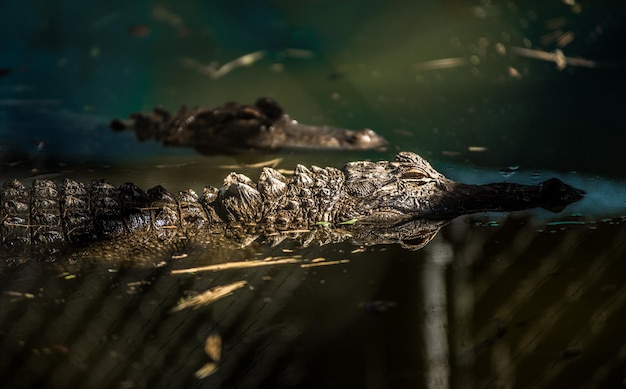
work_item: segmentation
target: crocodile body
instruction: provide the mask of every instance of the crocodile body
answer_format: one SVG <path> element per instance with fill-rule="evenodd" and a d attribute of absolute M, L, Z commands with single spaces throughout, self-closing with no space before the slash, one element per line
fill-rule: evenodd
<path fill-rule="evenodd" d="M 216 107 L 197 107 L 190 109 L 183 107 L 175 115 L 159 107 L 155 108 L 152 113 L 143 113 L 137 112 L 130 115 L 127 121 L 116 119 L 111 122 L 111 129 L 118 131 L 128 129 L 133 130 L 140 141 L 151 139 L 161 142 L 166 146 L 191 147 L 204 154 L 263 152 L 273 152 L 283 149 L 352 150 L 382 149 L 388 142 L 369 128 L 358 131 L 322 126 L 310 126 L 301 124 L 289 117 L 275 101 L 269 98 L 259 98 L 254 105 L 244 105 L 237 103 L 229 103 Z"/>
<path fill-rule="evenodd" d="M 428 242 L 447 221 L 459 215 L 485 211 L 512 211 L 536 207 L 558 211 L 582 197 L 582 192 L 556 179 L 550 179 L 538 185 L 503 183 L 480 185 L 461 184 L 448 179 L 431 167 L 429 163 L 414 153 L 402 152 L 391 161 L 370 162 L 364 161 L 350 162 L 342 169 L 297 166 L 292 177 L 288 178 L 271 168 L 264 168 L 257 183 L 244 175 L 233 173 L 226 177 L 222 188 L 206 187 L 199 196 L 191 189 L 173 195 L 160 186 L 144 191 L 129 183 L 116 187 L 102 180 L 97 180 L 88 185 L 67 179 L 60 183 L 37 179 L 29 188 L 16 181 L 5 182 L 0 193 L 0 257 L 7 260 L 25 258 L 47 259 L 72 247 L 87 250 L 97 242 L 104 251 L 129 250 L 138 251 L 157 245 L 166 246 L 180 243 L 199 242 L 215 244 L 231 239 L 245 245 L 260 238 L 275 244 L 288 237 L 300 236 L 307 243 L 313 240 L 321 244 L 349 239 L 358 244 L 370 244 L 400 242 L 417 249 Z"/>

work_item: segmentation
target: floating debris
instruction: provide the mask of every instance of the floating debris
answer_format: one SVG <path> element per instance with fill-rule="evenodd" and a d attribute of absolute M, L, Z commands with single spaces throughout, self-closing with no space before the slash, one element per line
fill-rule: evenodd
<path fill-rule="evenodd" d="M 141 287 L 147 285 L 151 285 L 151 281 L 139 280 L 141 281 L 128 282 L 127 285 L 128 288 L 126 292 L 128 294 L 135 294 L 141 291 Z"/>
<path fill-rule="evenodd" d="M 262 260 L 254 260 L 233 262 L 223 263 L 199 267 L 173 270 L 172 269 L 171 274 L 180 274 L 193 273 L 207 271 L 219 271 L 233 269 L 240 269 L 286 264 L 292 264 L 301 262 L 300 258 L 296 257 L 277 259 L 273 259 L 273 257 L 269 257 Z"/>
<path fill-rule="evenodd" d="M 575 36 L 574 32 L 568 31 L 558 38 L 557 43 L 558 46 L 562 48 L 568 45 L 574 40 Z"/>
<path fill-rule="evenodd" d="M 11 297 L 16 298 L 27 299 L 31 299 L 35 298 L 35 295 L 31 293 L 20 292 L 16 291 L 4 291 L 3 293 L 8 296 Z"/>
<path fill-rule="evenodd" d="M 343 260 L 327 261 L 323 261 L 313 262 L 305 264 L 301 264 L 300 267 L 303 268 L 307 268 L 323 266 L 335 265 L 340 264 L 349 263 L 350 261 L 346 259 L 341 259 Z M 323 257 L 322 260 L 324 260 Z"/>
<path fill-rule="evenodd" d="M 276 169 L 276 171 L 284 175 L 292 175 L 294 174 L 294 170 L 284 169 Z"/>
<path fill-rule="evenodd" d="M 556 42 L 564 35 L 563 31 L 559 29 L 557 29 L 541 36 L 539 39 L 540 44 L 543 46 L 547 46 Z"/>
<path fill-rule="evenodd" d="M 468 59 L 463 57 L 454 57 L 452 58 L 447 58 L 427 61 L 414 64 L 414 70 L 419 71 L 430 71 L 435 70 L 455 68 L 464 66 L 468 65 Z"/>
<path fill-rule="evenodd" d="M 287 48 L 281 51 L 281 53 L 287 57 L 302 59 L 310 59 L 314 58 L 315 54 L 313 51 L 308 50 L 304 49 L 291 48 Z"/>
<path fill-rule="evenodd" d="M 127 285 L 129 287 L 136 287 L 146 285 L 151 285 L 151 281 L 141 280 L 139 281 L 128 282 Z"/>
<path fill-rule="evenodd" d="M 205 345 L 204 349 L 206 354 L 212 359 L 212 361 L 216 362 L 220 361 L 221 357 L 222 349 L 222 340 L 221 336 L 217 333 L 212 333 L 206 338 Z"/>
<path fill-rule="evenodd" d="M 213 374 L 217 371 L 217 364 L 213 362 L 209 362 L 201 367 L 200 369 L 195 372 L 195 374 L 196 378 L 201 379 L 205 378 Z"/>
<path fill-rule="evenodd" d="M 230 169 L 251 168 L 255 168 L 270 167 L 274 168 L 283 161 L 283 158 L 276 158 L 270 160 L 256 163 L 252 164 L 245 164 L 247 163 L 228 165 L 221 165 L 217 167 L 225 169 Z"/>
<path fill-rule="evenodd" d="M 191 58 L 183 58 L 183 65 L 184 65 L 208 76 L 213 79 L 217 79 L 222 77 L 236 69 L 242 67 L 249 66 L 264 58 L 266 54 L 262 49 L 242 56 L 235 59 L 220 66 L 215 62 L 207 66 Z"/>
<path fill-rule="evenodd" d="M 473 152 L 484 152 L 488 150 L 488 148 L 483 146 L 469 146 L 468 149 L 468 151 Z"/>
<path fill-rule="evenodd" d="M 507 72 L 510 77 L 516 79 L 522 79 L 522 76 L 520 72 L 515 68 L 511 66 L 508 66 L 507 68 Z"/>
<path fill-rule="evenodd" d="M 57 278 L 64 278 L 65 280 L 69 280 L 77 278 L 77 276 L 68 272 L 64 272 L 58 275 L 57 274 Z"/>
<path fill-rule="evenodd" d="M 183 259 L 188 257 L 188 254 L 184 253 L 183 254 L 177 255 L 173 255 L 172 254 L 171 259 Z"/>
<path fill-rule="evenodd" d="M 247 284 L 247 281 L 243 280 L 212 288 L 202 293 L 189 298 L 185 299 L 176 306 L 170 310 L 170 313 L 177 312 L 187 308 L 191 308 L 196 309 L 202 306 L 208 305 L 225 297 L 232 295 L 234 291 L 241 288 Z"/>
<path fill-rule="evenodd" d="M 551 62 L 555 63 L 558 70 L 562 70 L 569 65 L 571 66 L 575 66 L 591 68 L 595 68 L 599 66 L 597 62 L 582 58 L 566 57 L 561 49 L 557 49 L 552 52 L 531 49 L 514 46 L 509 49 L 510 51 L 519 56 Z M 573 39 L 572 35 L 571 39 Z"/>

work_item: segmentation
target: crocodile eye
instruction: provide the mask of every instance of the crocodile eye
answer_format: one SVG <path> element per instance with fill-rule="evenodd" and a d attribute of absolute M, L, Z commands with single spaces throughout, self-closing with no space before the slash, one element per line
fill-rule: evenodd
<path fill-rule="evenodd" d="M 410 180 L 416 180 L 426 178 L 427 176 L 422 170 L 416 169 L 412 169 L 401 172 L 400 177 L 401 179 Z"/>

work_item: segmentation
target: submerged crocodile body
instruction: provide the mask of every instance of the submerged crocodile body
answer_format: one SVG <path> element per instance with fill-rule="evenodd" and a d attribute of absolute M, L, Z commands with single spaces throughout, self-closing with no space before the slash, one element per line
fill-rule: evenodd
<path fill-rule="evenodd" d="M 556 212 L 582 197 L 582 192 L 556 179 L 550 179 L 538 185 L 525 185 L 510 183 L 471 185 L 454 182 L 433 169 L 429 163 L 414 153 L 402 152 L 392 161 L 370 162 L 366 161 L 350 162 L 342 169 L 297 166 L 292 177 L 287 178 L 275 170 L 264 167 L 257 184 L 244 175 L 233 173 L 226 177 L 222 188 L 206 187 L 200 197 L 191 189 L 173 195 L 160 186 L 144 191 L 132 184 L 123 184 L 117 188 L 102 180 L 87 185 L 67 179 L 58 185 L 52 181 L 37 179 L 29 188 L 16 181 L 6 182 L 0 193 L 0 257 L 6 260 L 22 260 L 26 258 L 48 259 L 69 249 L 84 248 L 87 252 L 96 244 L 105 252 L 138 251 L 157 246 L 166 247 L 174 242 L 216 244 L 232 239 L 244 245 L 258 239 L 277 243 L 288 237 L 299 236 L 306 243 L 313 240 L 321 244 L 349 240 L 359 244 L 370 244 L 399 242 L 416 249 L 427 243 L 446 222 L 459 215 L 485 211 L 513 211 L 536 207 L 542 207 Z"/>
<path fill-rule="evenodd" d="M 197 107 L 190 109 L 182 107 L 179 112 L 173 115 L 159 106 L 149 114 L 137 112 L 130 115 L 127 121 L 116 119 L 111 122 L 111 128 L 116 131 L 131 129 L 140 141 L 152 139 L 162 142 L 165 146 L 192 147 L 204 154 L 262 152 L 273 152 L 283 149 L 350 150 L 382 149 L 388 142 L 369 128 L 358 131 L 322 126 L 310 126 L 301 124 L 289 117 L 275 101 L 267 97 L 258 99 L 254 105 L 244 105 L 237 103 L 229 103 L 216 107 Z"/>

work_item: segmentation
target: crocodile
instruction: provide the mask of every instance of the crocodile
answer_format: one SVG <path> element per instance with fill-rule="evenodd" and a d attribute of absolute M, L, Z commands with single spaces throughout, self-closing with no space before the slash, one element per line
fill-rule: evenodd
<path fill-rule="evenodd" d="M 387 145 L 387 141 L 371 129 L 364 129 L 357 131 L 326 126 L 312 126 L 299 123 L 284 112 L 281 106 L 271 98 L 265 97 L 258 99 L 253 106 L 232 102 L 216 107 L 201 106 L 193 108 L 181 107 L 178 113 L 172 114 L 161 107 L 155 107 L 151 113 L 136 112 L 129 115 L 129 120 L 114 119 L 109 126 L 115 131 L 132 130 L 140 141 L 155 139 L 167 146 L 184 147 L 192 147 L 197 151 L 205 155 L 222 154 L 236 154 L 253 152 L 274 152 L 285 149 L 346 150 L 366 150 L 375 149 L 382 150 Z"/>
<path fill-rule="evenodd" d="M 584 192 L 553 178 L 536 185 L 526 185 L 506 182 L 480 185 L 459 183 L 449 179 L 437 171 L 423 158 L 413 152 L 399 152 L 392 161 L 357 161 L 346 164 L 343 169 L 297 166 L 290 179 L 272 168 L 263 168 L 256 184 L 247 176 L 233 172 L 226 177 L 221 188 L 206 186 L 200 196 L 190 189 L 173 195 L 160 185 L 145 191 L 128 182 L 117 187 L 103 180 L 95 180 L 88 185 L 67 179 L 60 183 L 38 178 L 28 187 L 16 180 L 5 182 L 0 193 L 0 258 L 10 261 L 19 261 L 30 258 L 53 259 L 73 248 L 84 254 L 94 250 L 109 257 L 124 252 L 127 256 L 153 247 L 161 250 L 197 242 L 214 245 L 236 242 L 245 246 L 257 240 L 276 245 L 286 238 L 299 238 L 304 246 L 313 242 L 324 244 L 347 240 L 362 245 L 397 243 L 415 249 L 423 247 L 443 225 L 457 216 L 484 211 L 507 212 L 539 207 L 558 212 L 583 197 Z"/>

